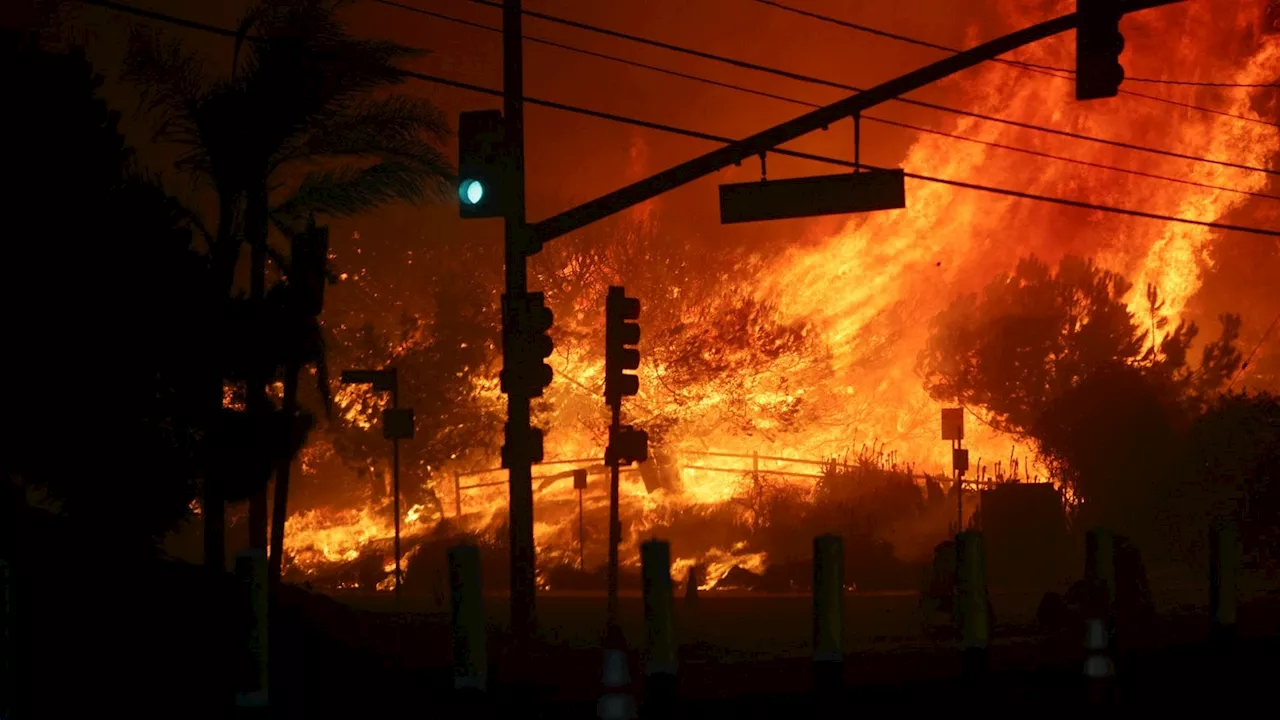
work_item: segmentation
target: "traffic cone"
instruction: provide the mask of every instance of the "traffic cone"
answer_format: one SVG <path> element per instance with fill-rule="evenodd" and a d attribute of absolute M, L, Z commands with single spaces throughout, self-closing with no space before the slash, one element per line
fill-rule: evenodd
<path fill-rule="evenodd" d="M 602 678 L 602 692 L 598 702 L 598 719 L 603 720 L 633 720 L 636 716 L 636 709 L 626 653 L 621 643 L 609 642 L 605 648 Z"/>
<path fill-rule="evenodd" d="M 1086 655 L 1084 670 L 1088 704 L 1095 706 L 1115 705 L 1117 697 L 1115 678 L 1115 666 L 1109 654 L 1110 637 L 1104 622 L 1098 619 L 1092 619 L 1087 622 L 1085 643 Z"/>

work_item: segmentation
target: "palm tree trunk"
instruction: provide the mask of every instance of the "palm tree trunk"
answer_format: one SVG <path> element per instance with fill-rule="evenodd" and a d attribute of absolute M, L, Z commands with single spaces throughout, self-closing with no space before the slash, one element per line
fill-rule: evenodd
<path fill-rule="evenodd" d="M 215 276 L 211 304 L 215 322 L 221 322 L 223 308 L 231 294 L 240 247 L 236 238 L 235 225 L 237 194 L 227 191 L 219 193 L 219 220 L 216 245 L 211 251 Z M 206 569 L 218 576 L 226 572 L 225 545 L 225 493 L 220 479 L 211 473 L 206 473 L 202 490 L 201 509 L 203 521 L 204 560 Z M 217 421 L 223 405 L 223 368 L 210 360 L 206 373 L 207 399 L 200 401 L 208 419 L 206 430 L 211 429 Z M 210 359 L 216 357 L 216 348 L 210 347 L 203 356 Z M 210 339 L 221 335 L 213 332 Z"/>
<path fill-rule="evenodd" d="M 246 212 L 246 235 L 251 248 L 250 298 L 259 324 L 265 316 L 265 281 L 266 243 L 268 227 L 267 196 L 265 184 L 249 190 Z M 249 498 L 249 543 L 251 548 L 267 549 L 267 487 L 268 482 L 253 490 Z M 252 413 L 269 413 L 271 409 L 266 386 L 270 379 L 266 362 L 255 363 L 255 372 L 249 381 L 247 391 L 248 410 Z M 260 325 L 255 323 L 255 327 L 268 331 Z"/>
<path fill-rule="evenodd" d="M 278 467 L 274 492 L 270 538 L 269 587 L 277 587 L 282 577 L 283 547 L 287 517 L 289 484 L 293 459 L 290 453 L 283 459 Z M 283 407 L 286 418 L 291 421 L 295 418 L 298 408 L 297 400 L 299 367 L 294 364 L 287 368 L 284 383 Z"/>

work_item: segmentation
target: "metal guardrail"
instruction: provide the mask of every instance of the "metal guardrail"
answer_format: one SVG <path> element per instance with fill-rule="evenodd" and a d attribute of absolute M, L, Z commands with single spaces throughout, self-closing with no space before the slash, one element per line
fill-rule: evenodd
<path fill-rule="evenodd" d="M 704 451 L 681 451 L 681 455 L 752 460 L 752 468 L 730 468 L 696 465 L 683 465 L 680 469 L 740 474 L 771 475 L 816 479 L 825 477 L 821 474 L 758 467 L 760 461 L 817 466 L 829 465 L 833 460 L 760 455 L 756 453 L 751 454 Z M 475 477 L 505 471 L 499 467 L 489 469 L 454 473 L 455 497 L 455 514 L 461 517 L 461 492 L 507 484 L 506 480 L 477 483 L 465 486 L 460 483 L 463 478 Z M 591 457 L 543 461 L 534 467 L 587 463 L 600 463 L 595 467 L 587 468 L 589 475 L 603 474 L 608 470 L 601 457 Z M 545 475 L 534 476 L 532 480 L 544 482 L 539 489 L 543 489 L 552 482 L 572 477 L 574 469 Z M 911 478 L 917 482 L 937 478 L 929 475 L 912 473 Z M 639 472 L 635 469 L 626 469 L 621 472 L 627 474 Z"/>

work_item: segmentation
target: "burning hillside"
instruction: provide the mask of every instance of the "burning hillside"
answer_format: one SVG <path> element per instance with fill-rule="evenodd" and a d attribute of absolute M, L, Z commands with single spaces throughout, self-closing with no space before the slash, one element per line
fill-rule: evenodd
<path fill-rule="evenodd" d="M 819 491 L 820 461 L 883 446 L 896 457 L 876 456 L 877 468 L 906 477 L 949 471 L 950 445 L 937 439 L 937 402 L 928 397 L 914 366 L 934 316 L 956 295 L 974 291 L 1030 253 L 1054 263 L 1066 253 L 1088 256 L 1134 281 L 1134 312 L 1146 313 L 1142 291 L 1149 283 L 1160 289 L 1166 317 L 1213 316 L 1221 306 L 1195 302 L 1223 231 L 1055 206 L 909 179 L 907 209 L 857 217 L 833 234 L 785 239 L 782 252 L 746 254 L 727 250 L 712 260 L 699 242 L 684 242 L 658 211 L 633 213 L 603 244 L 598 236 L 570 238 L 543 251 L 532 269 L 556 316 L 555 381 L 534 414 L 545 429 L 547 461 L 580 461 L 535 468 L 535 535 L 543 567 L 578 562 L 578 499 L 569 469 L 599 465 L 607 421 L 602 400 L 603 299 L 607 285 L 620 283 L 644 303 L 640 397 L 624 406 L 624 421 L 649 430 L 654 460 L 623 476 L 624 563 L 638 563 L 633 547 L 648 532 L 692 515 L 750 524 L 742 505 L 760 471 L 803 502 Z M 492 269 L 418 254 L 467 306 L 450 305 L 440 293 L 413 309 L 380 302 L 378 274 L 363 266 L 358 235 L 334 260 L 371 311 L 364 321 L 326 319 L 344 361 L 431 366 L 415 393 L 419 440 L 434 449 L 406 466 L 403 532 L 410 540 L 430 537 L 447 518 L 451 527 L 493 535 L 504 520 L 506 491 L 497 457 L 503 400 L 497 388 L 497 298 Z M 1275 185 L 1266 173 L 1129 150 L 963 116 L 940 128 L 959 136 L 1202 183 L 1182 184 L 1027 155 L 935 135 L 919 135 L 901 162 L 914 173 L 1209 222 L 1249 218 L 1248 224 L 1276 224 L 1277 202 L 1249 196 Z M 954 102 L 972 112 L 1252 167 L 1269 167 L 1280 152 L 1276 89 L 1135 87 L 1144 93 L 1216 109 L 1217 114 L 1133 96 L 1084 105 L 1073 102 L 1071 81 L 989 63 L 946 83 Z M 295 577 L 329 578 L 362 559 L 374 568 L 363 583 L 384 584 L 390 556 L 389 448 L 371 428 L 382 405 L 347 387 L 338 397 L 344 427 L 316 437 L 304 453 L 303 474 L 321 501 L 307 502 L 289 521 L 286 544 Z M 1255 84 L 1278 80 L 1280 35 L 1262 33 L 1266 1 L 1229 3 L 1195 2 L 1126 19 L 1134 75 Z M 709 567 L 707 586 L 736 566 L 759 572 L 770 562 L 769 549 L 739 544 L 732 532 L 710 529 L 672 542 L 677 576 L 696 562 Z M 1031 476 L 1043 475 L 1025 447 L 972 419 L 966 439 L 975 460 L 1017 460 Z M 602 563 L 607 512 L 604 475 L 592 474 L 584 497 L 588 567 Z M 1057 68 L 1074 65 L 1069 35 L 1025 49 L 1016 59 Z M 1071 2 L 1036 3 L 1041 12 L 1006 10 L 1000 33 L 1067 10 Z"/>

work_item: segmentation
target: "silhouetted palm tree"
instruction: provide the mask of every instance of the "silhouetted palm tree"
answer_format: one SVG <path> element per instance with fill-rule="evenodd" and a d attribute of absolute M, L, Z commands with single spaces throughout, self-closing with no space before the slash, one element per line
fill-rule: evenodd
<path fill-rule="evenodd" d="M 453 172 L 436 143 L 448 134 L 448 125 L 434 106 L 423 99 L 381 92 L 403 81 L 407 75 L 394 62 L 419 55 L 423 52 L 384 40 L 351 37 L 334 14 L 350 0 L 266 0 L 253 8 L 240 24 L 229 76 L 211 80 L 197 56 L 152 32 L 136 31 L 131 39 L 125 74 L 143 88 L 145 106 L 158 115 L 157 138 L 181 144 L 186 150 L 176 165 L 211 186 L 218 198 L 218 225 L 212 253 L 222 293 L 231 294 L 243 242 L 251 246 L 250 297 L 256 314 L 265 318 L 265 265 L 270 254 L 282 268 L 288 265 L 267 245 L 271 226 L 291 235 L 308 215 L 351 216 L 395 200 L 419 202 L 445 194 Z M 271 412 L 265 393 L 266 382 L 284 362 L 263 353 L 249 375 L 249 403 L 254 413 Z M 206 550 L 220 563 L 222 538 L 216 487 L 206 502 Z M 254 347 L 268 347 L 267 336 L 276 331 L 266 322 L 251 322 Z"/>

